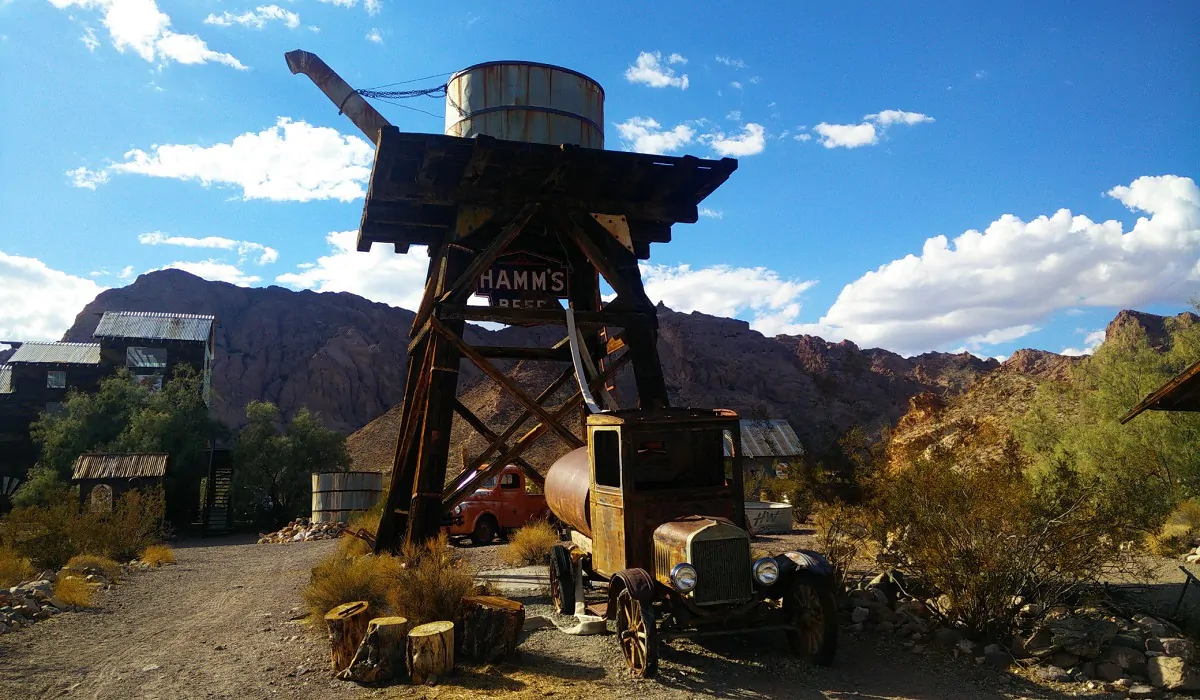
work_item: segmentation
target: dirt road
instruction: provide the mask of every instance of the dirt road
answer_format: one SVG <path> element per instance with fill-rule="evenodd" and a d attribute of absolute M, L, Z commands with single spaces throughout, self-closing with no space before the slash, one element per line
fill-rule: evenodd
<path fill-rule="evenodd" d="M 815 670 L 796 663 L 784 653 L 781 634 L 719 639 L 704 645 L 679 640 L 663 648 L 660 677 L 648 682 L 627 679 L 612 636 L 568 637 L 552 627 L 528 633 L 518 658 L 509 663 L 481 668 L 461 667 L 446 684 L 430 688 L 399 687 L 366 689 L 330 678 L 325 638 L 292 618 L 310 568 L 334 547 L 333 541 L 259 546 L 243 538 L 177 548 L 178 565 L 133 575 L 99 598 L 97 611 L 64 614 L 0 638 L 0 698 L 304 698 L 371 700 L 384 697 L 460 698 L 490 696 L 522 697 L 717 698 L 786 697 L 816 699 L 869 698 L 873 700 L 956 698 L 986 699 L 1067 697 L 1003 672 L 992 671 L 939 655 L 915 655 L 898 647 L 888 648 L 875 639 L 844 638 L 835 668 Z M 527 616 L 551 615 L 545 600 L 527 600 Z M 483 564 L 491 548 L 464 550 Z"/>

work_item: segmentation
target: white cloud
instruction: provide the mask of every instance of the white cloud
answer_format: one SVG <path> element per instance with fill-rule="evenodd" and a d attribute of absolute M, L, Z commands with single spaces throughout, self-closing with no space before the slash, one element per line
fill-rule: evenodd
<path fill-rule="evenodd" d="M 720 210 L 716 210 L 709 208 L 701 208 L 699 211 L 699 215 L 703 217 L 718 219 L 723 219 L 723 212 Z"/>
<path fill-rule="evenodd" d="M 82 166 L 65 172 L 71 179 L 74 187 L 95 190 L 98 185 L 106 183 L 109 179 L 109 172 L 102 170 L 98 171 L 94 171 Z"/>
<path fill-rule="evenodd" d="M 853 148 L 877 144 L 888 127 L 897 124 L 910 126 L 922 123 L 934 122 L 933 118 L 924 114 L 899 110 L 884 110 L 878 113 L 866 115 L 860 124 L 833 124 L 822 122 L 811 129 L 819 135 L 821 144 L 826 148 Z"/>
<path fill-rule="evenodd" d="M 59 340 L 74 321 L 81 308 L 92 300 L 105 288 L 88 279 L 49 268 L 38 259 L 7 254 L 0 250 L 0 340 Z"/>
<path fill-rule="evenodd" d="M 726 114 L 726 119 L 732 121 L 742 121 L 742 113 L 738 110 L 732 110 Z"/>
<path fill-rule="evenodd" d="M 1007 343 L 1026 336 L 1040 329 L 1037 325 L 1029 324 L 1022 324 L 1006 328 L 995 329 L 968 337 L 965 342 L 967 347 L 973 350 L 978 350 L 983 346 Z"/>
<path fill-rule="evenodd" d="M 700 141 L 708 144 L 719 156 L 739 157 L 760 154 L 765 149 L 765 131 L 762 125 L 754 123 L 748 123 L 743 126 L 741 134 L 729 136 L 718 130 L 701 136 Z"/>
<path fill-rule="evenodd" d="M 987 76 L 988 72 L 985 70 L 979 70 L 975 72 L 975 76 L 977 79 L 981 79 Z"/>
<path fill-rule="evenodd" d="M 1102 328 L 1091 332 L 1086 332 L 1084 340 L 1084 348 L 1065 348 L 1058 354 L 1070 356 L 1080 356 L 1093 354 L 1105 340 L 1105 329 Z"/>
<path fill-rule="evenodd" d="M 722 56 L 719 55 L 715 57 L 715 61 L 722 64 L 733 67 L 737 69 L 742 69 L 746 68 L 745 62 L 741 59 Z"/>
<path fill-rule="evenodd" d="M 138 235 L 138 242 L 144 245 L 172 245 L 193 248 L 206 248 L 238 251 L 239 255 L 245 256 L 251 254 L 257 255 L 256 261 L 260 266 L 278 261 L 278 252 L 273 248 L 254 242 L 236 240 L 222 237 L 212 236 L 201 238 L 178 236 L 169 236 L 159 231 L 155 231 Z"/>
<path fill-rule="evenodd" d="M 750 84 L 755 85 L 759 84 L 761 81 L 761 77 L 759 76 L 752 76 L 748 81 Z"/>
<path fill-rule="evenodd" d="M 178 269 L 209 280 L 229 283 L 240 286 L 249 286 L 261 281 L 260 277 L 246 274 L 235 265 L 210 259 L 203 261 L 175 261 L 159 269 Z"/>
<path fill-rule="evenodd" d="M 247 67 L 230 54 L 214 51 L 197 35 L 177 33 L 170 29 L 171 23 L 170 17 L 159 10 L 156 0 L 48 0 L 59 9 L 77 8 L 104 13 L 102 22 L 108 31 L 114 48 L 123 53 L 129 48 L 147 62 L 164 62 L 171 61 L 191 65 L 211 62 L 223 64 L 243 71 Z"/>
<path fill-rule="evenodd" d="M 812 138 L 811 134 L 805 133 L 801 133 L 793 136 L 792 138 L 797 141 L 802 142 L 806 142 L 811 140 Z"/>
<path fill-rule="evenodd" d="M 378 14 L 381 10 L 382 6 L 382 0 L 364 0 L 364 8 L 368 14 L 373 16 Z"/>
<path fill-rule="evenodd" d="M 687 74 L 679 75 L 667 64 L 676 63 L 686 63 L 686 59 L 677 54 L 673 54 L 665 60 L 659 51 L 652 52 L 640 52 L 634 65 L 629 66 L 625 73 L 625 78 L 632 83 L 638 83 L 657 88 L 676 87 L 685 91 L 690 83 Z"/>
<path fill-rule="evenodd" d="M 743 89 L 742 83 L 737 81 L 730 81 L 729 86 L 735 89 L 739 90 Z"/>
<path fill-rule="evenodd" d="M 100 43 L 93 28 L 89 27 L 85 27 L 85 33 L 80 39 L 80 40 L 90 52 L 93 52 L 98 48 Z"/>
<path fill-rule="evenodd" d="M 332 253 L 318 258 L 315 264 L 298 265 L 299 272 L 282 274 L 276 277 L 276 282 L 293 288 L 308 289 L 320 292 L 348 292 L 360 295 L 374 301 L 412 310 L 417 308 L 423 294 L 429 259 L 423 248 L 413 247 L 408 254 L 395 254 L 390 246 L 375 245 L 369 253 L 356 252 L 357 231 L 330 232 L 326 237 Z"/>
<path fill-rule="evenodd" d="M 128 265 L 120 271 L 117 275 L 118 278 L 122 280 L 127 280 L 131 279 L 135 276 L 134 269 L 132 265 Z"/>
<path fill-rule="evenodd" d="M 189 145 L 153 145 L 150 150 L 134 149 L 124 154 L 123 161 L 111 164 L 105 171 L 92 171 L 82 168 L 69 172 L 76 180 L 76 186 L 92 187 L 107 180 L 110 173 L 128 173 L 198 182 L 204 185 L 228 185 L 240 188 L 244 199 L 264 199 L 278 201 L 307 201 L 325 199 L 351 201 L 364 196 L 363 183 L 368 179 L 373 158 L 371 145 L 357 136 L 343 136 L 337 130 L 280 117 L 274 126 L 257 133 L 247 132 L 236 137 L 229 143 L 219 143 L 211 146 Z"/>
<path fill-rule="evenodd" d="M 670 64 L 688 64 L 688 59 L 677 53 L 671 53 L 667 58 L 667 62 Z"/>
<path fill-rule="evenodd" d="M 331 4 L 339 7 L 343 7 L 347 8 L 355 6 L 357 4 L 357 0 L 320 0 L 320 2 L 327 4 Z"/>
<path fill-rule="evenodd" d="M 205 18 L 204 23 L 212 25 L 223 26 L 239 25 L 245 27 L 257 29 L 263 29 L 268 22 L 279 21 L 289 28 L 297 28 L 300 23 L 300 16 L 296 13 L 282 8 L 277 5 L 266 5 L 238 14 L 226 10 L 220 15 L 210 14 Z"/>
<path fill-rule="evenodd" d="M 926 240 L 920 253 L 892 261 L 848 284 L 818 323 L 803 325 L 803 332 L 850 338 L 863 346 L 881 346 L 901 352 L 918 352 L 944 346 L 959 340 L 1042 322 L 1053 314 L 1080 307 L 1134 308 L 1156 303 L 1180 303 L 1200 292 L 1200 189 L 1191 178 L 1168 175 L 1140 177 L 1128 186 L 1113 187 L 1107 194 L 1133 210 L 1146 213 L 1127 232 L 1120 221 L 1097 222 L 1064 209 L 1026 222 L 1013 215 L 1003 215 L 983 231 L 969 230 L 950 241 L 944 234 Z"/>
<path fill-rule="evenodd" d="M 677 150 L 691 143 L 696 135 L 694 129 L 686 124 L 680 124 L 669 130 L 664 130 L 660 124 L 652 118 L 635 116 L 622 123 L 615 124 L 623 146 L 635 152 L 659 154 L 667 154 Z"/>
<path fill-rule="evenodd" d="M 383 38 L 379 30 L 373 27 L 366 35 L 365 37 L 368 41 L 379 44 L 383 43 Z"/>
<path fill-rule="evenodd" d="M 777 273 L 763 267 L 739 268 L 723 265 L 697 269 L 685 264 L 674 266 L 642 264 L 641 271 L 647 294 L 655 303 L 661 301 L 672 309 L 683 312 L 699 311 L 712 315 L 731 317 L 741 315 L 751 315 L 750 326 L 769 336 L 775 336 L 795 321 L 801 309 L 800 295 L 814 285 L 815 281 L 799 281 L 782 279 Z"/>

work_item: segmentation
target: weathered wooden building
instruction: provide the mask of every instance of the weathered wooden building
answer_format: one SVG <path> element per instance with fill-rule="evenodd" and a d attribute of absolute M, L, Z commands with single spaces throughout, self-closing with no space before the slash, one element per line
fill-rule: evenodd
<path fill-rule="evenodd" d="M 168 455 L 164 453 L 134 453 L 112 454 L 90 453 L 78 456 L 72 477 L 72 482 L 79 485 L 80 509 L 91 512 L 110 512 L 123 494 L 134 489 L 144 489 L 162 485 L 168 462 Z"/>
<path fill-rule="evenodd" d="M 106 311 L 92 336 L 99 342 L 102 365 L 111 373 L 122 366 L 128 368 L 137 381 L 155 388 L 161 388 L 162 382 L 172 374 L 177 366 L 187 364 L 203 376 L 206 403 L 209 399 L 212 363 L 215 351 L 215 317 L 210 315 L 127 311 Z"/>
<path fill-rule="evenodd" d="M 744 469 L 747 474 L 758 474 L 764 472 L 770 475 L 798 467 L 804 458 L 804 450 L 800 440 L 788 421 L 781 419 L 760 420 L 744 419 L 740 421 L 741 443 Z M 726 440 L 725 449 L 726 458 L 730 456 L 730 444 Z"/>

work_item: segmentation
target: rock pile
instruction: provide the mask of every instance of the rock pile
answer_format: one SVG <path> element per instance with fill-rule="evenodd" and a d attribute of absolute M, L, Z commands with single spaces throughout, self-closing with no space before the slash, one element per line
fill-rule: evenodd
<path fill-rule="evenodd" d="M 918 654 L 934 648 L 998 668 L 1007 668 L 1015 663 L 1029 669 L 1038 679 L 1058 683 L 1080 683 L 1093 690 L 1101 688 L 1125 693 L 1130 697 L 1154 697 L 1163 690 L 1200 692 L 1200 657 L 1196 657 L 1196 644 L 1172 624 L 1144 614 L 1127 617 L 1114 611 L 1093 606 L 1073 608 L 1062 606 L 1046 610 L 1042 606 L 1014 601 L 1019 607 L 1018 630 L 1006 644 L 982 644 L 965 637 L 959 630 L 938 624 L 937 618 L 922 601 L 908 598 L 886 573 L 861 588 L 849 592 L 843 601 L 840 616 L 845 631 L 858 634 L 869 632 L 899 639 L 905 648 Z"/>
<path fill-rule="evenodd" d="M 341 522 L 323 523 L 312 523 L 306 518 L 300 518 L 292 521 L 278 531 L 271 533 L 261 534 L 257 544 L 281 543 L 318 540 L 336 539 L 340 537 L 346 529 L 346 524 Z"/>
<path fill-rule="evenodd" d="M 43 578 L 6 589 L 0 589 L 0 634 L 9 632 L 60 613 L 69 608 L 53 597 L 53 581 Z M 54 576 L 53 572 L 47 572 L 50 576 Z"/>

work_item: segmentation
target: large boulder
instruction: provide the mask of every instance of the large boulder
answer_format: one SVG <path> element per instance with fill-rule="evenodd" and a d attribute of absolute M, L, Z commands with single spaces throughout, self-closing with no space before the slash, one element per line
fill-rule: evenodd
<path fill-rule="evenodd" d="M 1075 617 L 1068 617 L 1051 621 L 1047 625 L 1052 634 L 1052 642 L 1055 647 L 1086 659 L 1094 659 L 1099 658 L 1105 645 L 1115 637 L 1119 629 L 1116 623 L 1105 620 L 1091 619 Z"/>
<path fill-rule="evenodd" d="M 1151 682 L 1155 687 L 1171 690 L 1184 690 L 1189 691 L 1200 690 L 1200 674 L 1193 670 L 1187 662 L 1180 658 L 1167 656 L 1157 656 L 1150 659 L 1148 663 L 1148 671 Z"/>

